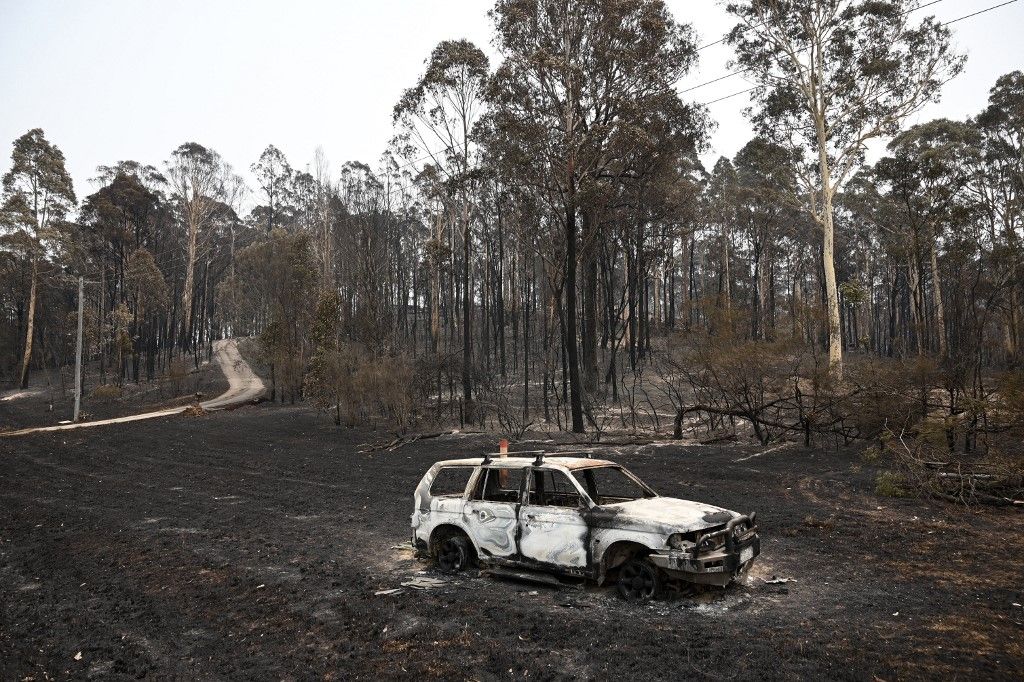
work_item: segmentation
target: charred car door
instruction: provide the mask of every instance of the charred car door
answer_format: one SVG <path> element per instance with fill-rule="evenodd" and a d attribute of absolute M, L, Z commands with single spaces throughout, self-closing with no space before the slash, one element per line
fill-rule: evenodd
<path fill-rule="evenodd" d="M 489 556 L 509 559 L 516 554 L 517 514 L 521 499 L 522 469 L 515 469 L 495 467 L 484 467 L 480 471 L 470 497 L 464 508 L 464 521 L 480 554 L 480 558 L 485 560 Z"/>
<path fill-rule="evenodd" d="M 519 513 L 520 552 L 524 562 L 556 567 L 571 573 L 582 573 L 587 567 L 589 529 L 586 519 L 588 511 L 587 501 L 570 477 L 560 470 L 533 466 L 529 473 L 527 498 Z"/>

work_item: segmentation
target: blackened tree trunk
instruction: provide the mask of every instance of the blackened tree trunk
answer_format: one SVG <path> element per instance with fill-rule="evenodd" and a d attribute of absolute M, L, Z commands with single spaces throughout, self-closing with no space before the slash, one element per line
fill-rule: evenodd
<path fill-rule="evenodd" d="M 568 367 L 572 433 L 583 433 L 584 429 L 578 355 L 577 326 L 577 288 L 576 284 L 577 270 L 577 245 L 576 206 L 570 203 L 566 211 L 565 229 L 566 247 L 565 292 L 565 328 L 566 360 Z"/>
<path fill-rule="evenodd" d="M 582 349 L 583 373 L 584 388 L 589 393 L 593 393 L 597 387 L 597 312 L 598 264 L 596 255 L 597 239 L 594 233 L 595 227 L 588 212 L 584 211 L 582 216 L 583 222 L 583 310 Z"/>
<path fill-rule="evenodd" d="M 467 423 L 473 423 L 474 417 L 472 390 L 472 296 L 470 289 L 470 242 L 471 236 L 468 209 L 468 202 L 464 201 L 462 210 L 463 232 L 463 260 L 462 283 L 463 309 L 463 351 L 462 384 L 465 407 L 465 415 Z"/>

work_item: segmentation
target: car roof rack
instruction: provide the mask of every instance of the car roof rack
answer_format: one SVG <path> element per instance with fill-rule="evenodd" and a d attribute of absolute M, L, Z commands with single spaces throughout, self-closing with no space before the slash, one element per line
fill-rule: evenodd
<path fill-rule="evenodd" d="M 531 455 L 535 455 L 542 458 L 545 452 L 544 450 L 533 450 L 529 451 L 511 451 L 506 453 L 494 452 L 489 452 L 484 454 L 482 464 L 490 464 L 496 456 L 499 457 L 523 457 Z"/>
<path fill-rule="evenodd" d="M 578 449 L 580 450 L 556 451 L 549 452 L 544 450 L 512 451 L 506 453 L 494 452 L 484 453 L 483 458 L 482 465 L 486 465 L 492 463 L 495 457 L 525 457 L 533 455 L 534 459 L 533 466 L 538 466 L 544 463 L 545 456 L 560 457 L 586 457 L 594 454 L 594 449 Z"/>

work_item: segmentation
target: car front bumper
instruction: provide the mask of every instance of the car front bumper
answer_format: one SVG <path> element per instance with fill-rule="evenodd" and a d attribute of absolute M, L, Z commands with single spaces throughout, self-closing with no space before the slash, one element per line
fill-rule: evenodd
<path fill-rule="evenodd" d="M 663 570 L 671 577 L 694 583 L 721 586 L 726 586 L 738 576 L 746 572 L 760 552 L 760 540 L 756 526 L 752 525 L 750 517 L 741 516 L 730 522 L 725 530 L 718 532 L 725 535 L 725 544 L 717 549 L 701 552 L 668 549 L 655 552 L 647 557 L 651 562 Z M 745 520 L 753 527 L 740 536 L 733 534 L 733 528 L 737 523 Z"/>

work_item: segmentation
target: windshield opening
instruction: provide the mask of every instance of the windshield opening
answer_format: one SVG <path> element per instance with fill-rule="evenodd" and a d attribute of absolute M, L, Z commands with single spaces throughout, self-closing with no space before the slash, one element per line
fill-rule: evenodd
<path fill-rule="evenodd" d="M 606 466 L 574 470 L 573 475 L 597 505 L 612 504 L 653 497 L 655 493 L 647 488 L 620 467 L 614 466 Z"/>

